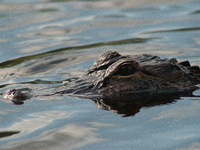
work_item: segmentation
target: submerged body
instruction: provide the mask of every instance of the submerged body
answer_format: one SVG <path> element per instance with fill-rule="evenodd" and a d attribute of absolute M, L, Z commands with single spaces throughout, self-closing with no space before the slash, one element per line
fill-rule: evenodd
<path fill-rule="evenodd" d="M 198 88 L 198 84 L 200 83 L 199 70 L 199 66 L 193 66 L 191 67 L 189 62 L 187 61 L 179 63 L 175 58 L 170 59 L 161 59 L 160 57 L 151 55 L 144 54 L 140 55 L 127 56 L 123 56 L 116 52 L 109 51 L 102 54 L 99 58 L 88 71 L 83 77 L 76 81 L 70 86 L 63 89 L 57 89 L 57 91 L 53 93 L 49 93 L 49 96 L 55 94 L 67 94 L 71 96 L 75 96 L 84 98 L 95 99 L 109 98 L 117 100 L 121 100 L 125 97 L 131 97 L 131 100 L 141 98 L 148 95 L 152 95 L 160 93 L 174 93 L 179 92 L 192 91 Z M 28 98 L 27 96 L 17 90 L 12 89 L 5 92 L 3 96 L 5 100 L 6 99 L 12 100 L 14 102 L 20 102 Z"/>

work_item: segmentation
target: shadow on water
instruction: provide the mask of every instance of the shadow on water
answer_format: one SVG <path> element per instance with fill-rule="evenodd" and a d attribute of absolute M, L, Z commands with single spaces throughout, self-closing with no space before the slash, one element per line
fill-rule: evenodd
<path fill-rule="evenodd" d="M 115 95 L 112 99 L 108 98 L 93 100 L 96 106 L 97 107 L 104 110 L 111 111 L 117 114 L 122 114 L 124 118 L 125 117 L 132 116 L 141 111 L 139 110 L 145 107 L 145 108 L 152 107 L 160 105 L 164 105 L 171 104 L 182 98 L 180 97 L 199 97 L 192 94 L 193 91 L 188 91 L 190 92 L 186 92 L 167 94 L 169 93 L 163 94 L 157 94 L 143 93 L 139 95 L 133 94 L 132 93 L 123 95 L 124 96 L 119 95 Z"/>
<path fill-rule="evenodd" d="M 144 43 L 150 40 L 156 39 L 158 38 L 131 38 L 127 39 L 117 40 L 115 41 L 103 42 L 91 44 L 78 46 L 67 47 L 53 50 L 46 52 L 33 55 L 26 56 L 10 60 L 6 61 L 0 63 L 0 69 L 12 67 L 20 64 L 27 61 L 37 58 L 42 58 L 47 55 L 52 54 L 58 53 L 70 50 L 78 50 L 91 48 L 105 46 L 121 45 L 126 44 L 140 43 Z"/>

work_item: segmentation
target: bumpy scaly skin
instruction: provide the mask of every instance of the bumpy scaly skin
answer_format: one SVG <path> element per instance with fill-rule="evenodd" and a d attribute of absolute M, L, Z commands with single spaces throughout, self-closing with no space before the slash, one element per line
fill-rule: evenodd
<path fill-rule="evenodd" d="M 75 82 L 70 86 L 62 90 L 58 89 L 54 94 L 66 94 L 79 97 L 91 98 L 98 96 L 102 98 L 115 96 L 113 97 L 129 94 L 130 96 L 130 93 L 134 95 L 140 93 L 164 93 L 190 91 L 197 89 L 197 85 L 200 83 L 199 70 L 199 66 L 190 66 L 190 63 L 187 61 L 179 63 L 175 58 L 170 59 L 161 59 L 160 57 L 146 54 L 129 56 L 122 56 L 117 52 L 108 51 L 110 52 L 103 53 L 90 69 L 88 71 L 85 76 L 84 76 Z M 20 102 L 27 98 L 27 96 L 16 90 L 12 91 L 13 90 L 4 92 L 4 99 Z"/>
<path fill-rule="evenodd" d="M 102 59 L 100 64 L 95 63 L 95 68 L 94 66 L 90 69 L 88 75 L 93 76 L 100 77 L 96 83 L 96 90 L 100 93 L 105 95 L 120 94 L 132 93 L 155 92 L 161 93 L 172 92 L 177 92 L 187 90 L 192 90 L 196 89 L 198 84 L 200 83 L 199 72 L 199 67 L 195 66 L 191 67 L 189 62 L 187 61 L 179 63 L 175 58 L 170 59 L 162 59 L 157 56 L 142 54 L 144 55 L 123 56 L 117 55 L 117 56 L 104 61 Z M 122 75 L 115 73 L 125 64 L 131 65 L 135 67 L 134 73 L 129 75 Z M 117 52 L 107 52 L 102 55 L 110 55 Z M 104 66 L 101 64 L 105 64 Z M 105 56 L 102 57 L 105 58 Z"/>

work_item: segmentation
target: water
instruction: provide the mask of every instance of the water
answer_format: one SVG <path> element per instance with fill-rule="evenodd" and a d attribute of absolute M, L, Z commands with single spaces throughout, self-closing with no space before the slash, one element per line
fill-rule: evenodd
<path fill-rule="evenodd" d="M 192 65 L 200 65 L 200 19 L 200 2 L 197 0 L 185 0 L 167 1 L 163 0 L 158 2 L 150 1 L 147 2 L 143 1 L 82 1 L 24 0 L 2 0 L 0 3 L 0 43 L 1 47 L 0 56 L 0 93 L 3 93 L 6 89 L 15 88 L 23 88 L 31 91 L 32 94 L 58 86 L 66 85 L 80 77 L 89 69 L 101 53 L 110 50 L 114 50 L 124 54 L 138 54 L 142 53 L 153 54 L 168 58 L 175 57 L 179 60 L 190 60 Z M 135 115 L 128 117 L 123 117 L 123 114 L 117 114 L 117 110 L 107 111 L 97 108 L 91 100 L 75 98 L 66 96 L 53 96 L 51 97 L 33 98 L 22 105 L 14 105 L 1 99 L 0 104 L 0 149 L 5 150 L 15 150 L 50 149 L 54 150 L 73 149 L 129 149 L 142 150 L 146 149 L 151 150 L 175 150 L 200 149 L 199 137 L 200 111 L 200 103 L 198 97 L 181 97 L 181 99 L 169 104 L 142 108 Z M 198 90 L 193 93 L 199 95 L 200 91 Z"/>

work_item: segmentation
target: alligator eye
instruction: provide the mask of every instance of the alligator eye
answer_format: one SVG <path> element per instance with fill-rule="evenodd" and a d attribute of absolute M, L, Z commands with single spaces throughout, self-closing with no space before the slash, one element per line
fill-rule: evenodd
<path fill-rule="evenodd" d="M 136 68 L 133 66 L 129 64 L 128 64 L 121 66 L 117 72 L 116 71 L 115 75 L 119 75 L 126 76 L 134 74 L 136 72 Z"/>

